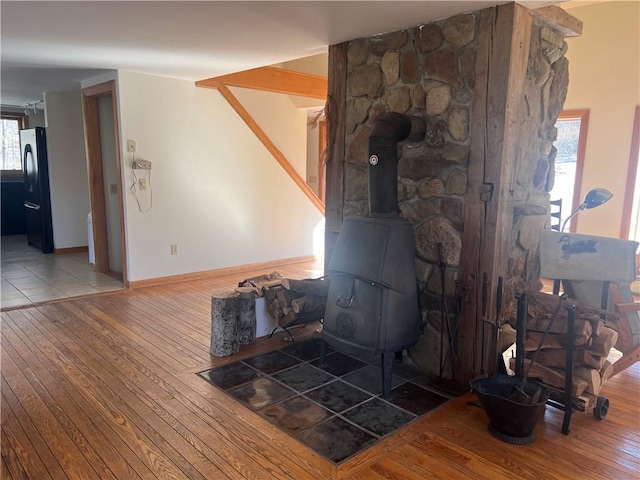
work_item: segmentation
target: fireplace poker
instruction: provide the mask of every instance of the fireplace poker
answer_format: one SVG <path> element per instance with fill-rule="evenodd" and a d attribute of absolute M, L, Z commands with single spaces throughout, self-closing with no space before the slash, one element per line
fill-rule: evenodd
<path fill-rule="evenodd" d="M 446 280 L 445 276 L 446 272 L 446 265 L 444 260 L 443 247 L 442 243 L 438 243 L 439 264 L 441 285 L 441 322 L 440 361 L 440 379 L 442 379 L 444 367 L 446 364 L 446 358 L 443 362 L 443 339 L 444 335 L 443 328 L 443 319 L 446 323 L 447 331 L 449 342 L 447 355 L 451 363 L 452 380 L 455 380 L 455 364 L 453 356 L 452 343 L 452 332 L 448 310 L 446 295 Z"/>
<path fill-rule="evenodd" d="M 485 345 L 486 341 L 485 334 L 485 323 L 489 321 L 488 318 L 488 285 L 489 285 L 487 272 L 483 272 L 482 297 L 481 299 L 482 303 L 482 311 L 481 328 L 482 328 L 481 343 L 480 375 L 483 376 L 485 375 Z"/>
<path fill-rule="evenodd" d="M 501 361 L 500 361 L 499 342 L 500 328 L 502 327 L 502 323 L 501 319 L 503 304 L 503 277 L 499 275 L 498 282 L 496 304 L 496 317 L 494 325 L 495 330 L 494 335 L 494 343 L 492 351 L 493 356 L 495 363 L 496 369 L 495 373 L 497 374 L 500 373 L 500 367 Z"/>

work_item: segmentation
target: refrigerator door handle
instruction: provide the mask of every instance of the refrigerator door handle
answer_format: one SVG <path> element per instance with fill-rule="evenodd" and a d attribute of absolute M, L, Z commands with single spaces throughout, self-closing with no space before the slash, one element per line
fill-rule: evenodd
<path fill-rule="evenodd" d="M 33 204 L 29 203 L 25 203 L 24 206 L 27 208 L 35 210 L 39 210 L 41 206 Z"/>

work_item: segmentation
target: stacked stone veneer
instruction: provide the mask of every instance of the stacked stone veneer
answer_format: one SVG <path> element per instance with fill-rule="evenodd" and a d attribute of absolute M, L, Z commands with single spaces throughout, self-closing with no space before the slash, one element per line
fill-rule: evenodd
<path fill-rule="evenodd" d="M 346 155 L 344 169 L 344 216 L 368 214 L 367 176 L 368 138 L 374 122 L 383 114 L 390 111 L 422 116 L 427 122 L 427 134 L 424 141 L 416 145 L 405 142 L 399 143 L 398 192 L 401 215 L 412 223 L 415 231 L 417 279 L 423 290 L 422 299 L 425 333 L 409 353 L 416 364 L 433 373 L 439 373 L 441 325 L 442 286 L 438 243 L 442 245 L 442 259 L 445 265 L 445 291 L 448 311 L 453 323 L 456 309 L 455 299 L 461 258 L 464 209 L 470 148 L 470 122 L 473 107 L 478 30 L 480 13 L 475 12 L 404 30 L 349 42 L 347 53 Z M 509 271 L 505 272 L 507 290 L 513 293 L 538 282 L 537 241 L 539 232 L 549 222 L 547 190 L 551 187 L 554 158 L 555 120 L 562 108 L 567 84 L 566 61 L 563 57 L 566 47 L 561 36 L 537 24 L 533 31 L 531 56 L 527 81 L 527 113 L 524 119 L 531 138 L 523 139 L 526 144 L 517 176 L 517 198 L 522 199 L 514 211 L 513 249 L 509 259 Z M 449 363 L 444 373 L 450 375 Z"/>

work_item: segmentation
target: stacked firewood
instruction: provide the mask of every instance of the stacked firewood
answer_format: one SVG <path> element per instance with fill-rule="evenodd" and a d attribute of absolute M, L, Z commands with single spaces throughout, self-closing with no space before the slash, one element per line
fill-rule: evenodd
<path fill-rule="evenodd" d="M 576 305 L 573 341 L 574 345 L 572 383 L 573 407 L 579 410 L 586 411 L 595 406 L 600 389 L 613 372 L 613 366 L 607 359 L 611 348 L 615 345 L 618 337 L 617 328 L 617 315 L 611 312 L 599 309 L 588 304 L 571 299 L 563 300 L 560 297 L 542 293 L 527 293 L 528 313 L 526 321 L 526 329 L 524 371 L 531 378 L 538 378 L 553 391 L 562 392 L 565 387 L 566 365 L 568 338 L 567 332 L 568 312 L 565 306 Z M 559 302 L 563 303 L 546 335 L 544 334 L 557 309 Z M 516 319 L 510 319 L 511 326 L 516 327 Z M 511 359 L 511 369 L 515 364 L 515 359 Z M 535 354 L 540 347 L 539 354 Z"/>
<path fill-rule="evenodd" d="M 282 278 L 277 285 L 272 285 L 264 289 L 265 302 L 268 313 L 273 317 L 278 327 L 284 327 L 321 320 L 324 315 L 329 286 L 329 281 L 323 278 L 318 279 L 295 280 Z"/>

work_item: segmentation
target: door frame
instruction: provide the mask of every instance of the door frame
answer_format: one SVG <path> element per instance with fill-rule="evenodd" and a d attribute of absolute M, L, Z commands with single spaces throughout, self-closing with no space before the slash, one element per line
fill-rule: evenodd
<path fill-rule="evenodd" d="M 625 191 L 620 237 L 622 239 L 629 239 L 633 208 L 633 203 L 635 196 L 635 190 L 637 181 L 638 165 L 638 153 L 640 150 L 640 105 L 636 105 L 635 110 L 631 144 Z"/>
<path fill-rule="evenodd" d="M 95 255 L 94 269 L 98 272 L 106 273 L 110 272 L 109 261 L 107 227 L 106 204 L 103 177 L 103 167 L 99 116 L 98 97 L 111 94 L 114 123 L 117 178 L 117 189 L 121 235 L 122 267 L 123 284 L 129 288 L 126 251 L 124 212 L 124 201 L 121 175 L 122 171 L 120 151 L 119 125 L 115 80 L 106 82 L 82 89 L 82 102 L 84 125 L 90 200 L 92 216 L 92 227 L 94 239 Z"/>

